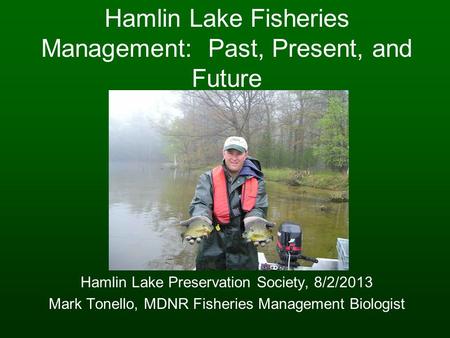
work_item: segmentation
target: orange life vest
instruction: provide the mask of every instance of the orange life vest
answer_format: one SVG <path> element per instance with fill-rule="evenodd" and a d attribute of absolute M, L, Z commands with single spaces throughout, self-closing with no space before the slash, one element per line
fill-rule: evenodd
<path fill-rule="evenodd" d="M 227 183 L 224 170 L 222 166 L 217 166 L 212 171 L 213 193 L 213 214 L 219 223 L 224 224 L 230 223 L 230 213 L 229 198 L 227 188 Z M 241 196 L 241 207 L 246 213 L 255 207 L 258 190 L 258 181 L 254 176 L 245 181 L 242 187 Z"/>

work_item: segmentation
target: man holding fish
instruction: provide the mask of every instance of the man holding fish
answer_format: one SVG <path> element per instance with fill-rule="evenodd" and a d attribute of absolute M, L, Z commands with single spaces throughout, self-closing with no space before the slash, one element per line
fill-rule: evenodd
<path fill-rule="evenodd" d="M 275 225 L 265 220 L 268 204 L 263 175 L 259 161 L 248 156 L 248 146 L 246 141 L 243 137 L 231 136 L 225 141 L 223 149 L 223 164 L 201 175 L 192 201 L 189 210 L 191 218 L 180 223 L 188 228 L 182 235 L 190 244 L 198 243 L 198 253 L 196 261 L 196 270 L 258 270 L 258 262 L 256 246 L 263 246 L 272 239 L 271 228 Z"/>

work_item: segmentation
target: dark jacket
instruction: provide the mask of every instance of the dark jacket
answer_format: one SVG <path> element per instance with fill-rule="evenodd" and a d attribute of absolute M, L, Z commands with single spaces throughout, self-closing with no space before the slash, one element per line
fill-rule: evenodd
<path fill-rule="evenodd" d="M 189 209 L 191 216 L 205 216 L 212 220 L 215 228 L 208 238 L 200 243 L 196 263 L 198 270 L 211 269 L 258 269 L 257 252 L 252 243 L 246 243 L 242 236 L 244 230 L 243 219 L 249 216 L 256 216 L 265 218 L 268 206 L 268 200 L 265 188 L 265 184 L 258 160 L 251 159 L 246 161 L 240 175 L 233 179 L 227 173 L 226 166 L 224 169 L 226 174 L 229 199 L 229 203 L 231 211 L 231 219 L 230 224 L 216 227 L 217 223 L 212 214 L 213 206 L 212 176 L 211 171 L 202 174 L 197 185 L 194 196 Z M 241 209 L 240 196 L 242 186 L 246 180 L 253 176 L 258 179 L 258 193 L 255 206 L 252 210 L 246 213 Z"/>

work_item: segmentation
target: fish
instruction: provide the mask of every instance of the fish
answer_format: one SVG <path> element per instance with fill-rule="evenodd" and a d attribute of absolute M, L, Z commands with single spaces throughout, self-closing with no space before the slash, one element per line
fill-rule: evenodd
<path fill-rule="evenodd" d="M 185 240 L 189 240 L 192 238 L 198 238 L 207 237 L 212 231 L 212 226 L 200 220 L 199 221 L 195 220 L 196 221 L 191 222 L 189 226 L 187 228 L 181 235 L 182 240 L 187 239 Z"/>
<path fill-rule="evenodd" d="M 273 238 L 272 231 L 266 227 L 266 223 L 258 223 L 253 225 L 250 228 L 244 232 L 242 236 L 248 241 L 251 242 L 266 242 L 274 239 Z"/>

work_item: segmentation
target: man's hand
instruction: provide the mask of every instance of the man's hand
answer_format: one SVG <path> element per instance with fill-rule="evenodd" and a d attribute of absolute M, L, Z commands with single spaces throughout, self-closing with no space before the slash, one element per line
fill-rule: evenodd
<path fill-rule="evenodd" d="M 182 234 L 182 238 L 188 241 L 192 246 L 195 242 L 199 243 L 202 239 L 207 237 L 213 229 L 212 223 L 210 219 L 204 216 L 195 216 L 187 220 L 180 222 L 180 225 L 188 227 Z"/>
<path fill-rule="evenodd" d="M 253 242 L 254 245 L 257 246 L 259 245 L 264 246 L 272 240 L 273 238 L 271 230 L 275 225 L 275 223 L 270 222 L 263 218 L 255 216 L 251 216 L 244 219 L 245 233 L 244 231 L 243 237 L 247 239 L 248 242 Z"/>

